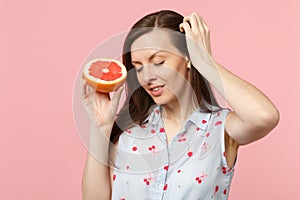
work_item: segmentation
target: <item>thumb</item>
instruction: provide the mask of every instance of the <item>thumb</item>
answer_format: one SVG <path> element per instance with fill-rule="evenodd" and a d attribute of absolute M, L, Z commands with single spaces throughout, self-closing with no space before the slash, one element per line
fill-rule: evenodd
<path fill-rule="evenodd" d="M 112 110 L 114 114 L 115 114 L 118 108 L 121 95 L 124 89 L 124 85 L 120 87 L 115 91 L 115 92 L 112 98 Z"/>

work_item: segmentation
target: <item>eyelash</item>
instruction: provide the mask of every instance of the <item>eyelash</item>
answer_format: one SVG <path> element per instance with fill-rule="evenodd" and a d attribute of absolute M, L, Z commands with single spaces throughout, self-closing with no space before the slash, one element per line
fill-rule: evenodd
<path fill-rule="evenodd" d="M 153 63 L 154 66 L 159 66 L 165 63 L 164 62 L 163 60 L 162 62 L 158 63 Z M 142 65 L 141 68 L 140 66 L 137 70 L 136 68 L 136 72 L 141 72 L 141 71 L 143 67 Z"/>
<path fill-rule="evenodd" d="M 155 66 L 159 66 L 165 63 L 164 62 L 163 60 L 162 62 L 158 63 L 154 63 L 153 65 Z"/>
<path fill-rule="evenodd" d="M 142 65 L 141 67 L 137 69 L 136 67 L 136 72 L 141 72 L 141 71 L 143 67 Z"/>

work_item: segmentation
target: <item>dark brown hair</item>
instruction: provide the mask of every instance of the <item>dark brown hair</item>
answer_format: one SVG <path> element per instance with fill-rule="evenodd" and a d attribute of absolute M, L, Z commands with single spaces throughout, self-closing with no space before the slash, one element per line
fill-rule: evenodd
<path fill-rule="evenodd" d="M 141 125 L 149 115 L 149 110 L 155 103 L 151 97 L 139 84 L 134 67 L 131 62 L 131 44 L 139 37 L 154 30 L 154 28 L 165 28 L 179 33 L 181 34 L 174 34 L 176 38 L 171 37 L 174 46 L 184 55 L 189 56 L 185 37 L 178 37 L 175 35 L 185 35 L 180 32 L 179 26 L 183 21 L 183 16 L 173 11 L 167 10 L 156 12 L 147 15 L 134 24 L 127 36 L 124 43 L 123 50 L 122 60 L 128 71 L 126 86 L 126 98 L 124 106 L 118 114 L 114 124 L 110 138 L 111 143 L 117 142 L 119 137 L 124 130 L 135 124 Z M 190 70 L 191 81 L 190 83 L 196 95 L 199 107 L 206 112 L 212 112 L 208 105 L 219 106 L 212 92 L 209 84 L 197 70 L 192 66 Z"/>

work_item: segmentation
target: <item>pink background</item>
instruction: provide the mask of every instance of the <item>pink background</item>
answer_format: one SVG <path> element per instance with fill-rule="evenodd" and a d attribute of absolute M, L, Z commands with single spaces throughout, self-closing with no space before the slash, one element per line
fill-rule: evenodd
<path fill-rule="evenodd" d="M 163 9 L 173 9 L 185 15 L 195 11 L 203 15 L 211 30 L 212 45 L 215 58 L 233 72 L 254 84 L 269 96 L 281 112 L 281 119 L 279 124 L 270 135 L 263 139 L 240 149 L 236 173 L 233 180 L 230 197 L 231 200 L 274 199 L 300 199 L 299 187 L 300 173 L 299 122 L 300 82 L 299 77 L 300 37 L 300 0 L 253 0 L 249 1 L 233 0 L 222 1 L 214 0 L 185 1 L 181 0 L 125 1 L 110 0 L 105 2 L 98 1 L 74 1 L 68 0 L 60 1 L 22 0 L 16 1 L 0 0 L 0 52 L 1 62 L 0 73 L 1 109 L 0 160 L 0 199 L 54 200 L 81 199 L 81 181 L 86 155 L 86 151 L 78 135 L 74 121 L 72 107 L 73 87 L 82 63 L 94 47 L 112 36 L 127 30 L 139 18 L 150 12 Z"/>

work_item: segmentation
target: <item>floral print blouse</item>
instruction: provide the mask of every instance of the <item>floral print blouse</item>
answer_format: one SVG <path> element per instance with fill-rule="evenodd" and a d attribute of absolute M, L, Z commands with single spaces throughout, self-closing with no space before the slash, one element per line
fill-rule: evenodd
<path fill-rule="evenodd" d="M 228 197 L 230 186 L 234 172 L 234 166 L 230 170 L 226 162 L 226 157 L 224 135 L 224 124 L 226 116 L 230 111 L 229 109 L 220 109 L 211 113 L 202 112 L 201 110 L 197 110 L 190 116 L 182 130 L 174 136 L 168 143 L 161 116 L 161 106 L 156 105 L 147 119 L 147 124 L 140 126 L 135 126 L 123 132 L 119 139 L 115 162 L 111 160 L 113 168 L 112 199 L 115 200 L 209 200 L 213 199 L 218 200 L 226 200 Z"/>

